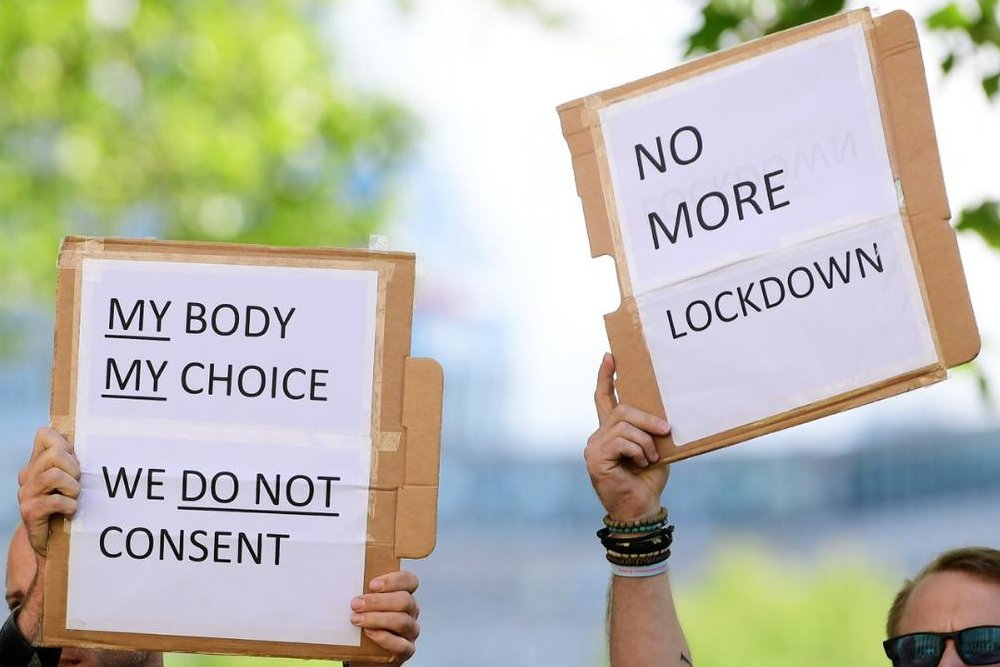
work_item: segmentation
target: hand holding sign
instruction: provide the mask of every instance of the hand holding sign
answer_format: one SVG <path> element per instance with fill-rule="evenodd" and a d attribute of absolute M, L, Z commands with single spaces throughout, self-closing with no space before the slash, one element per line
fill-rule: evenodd
<path fill-rule="evenodd" d="M 20 471 L 18 477 L 19 488 L 18 495 L 20 514 L 27 531 L 29 541 L 35 553 L 44 558 L 47 553 L 50 518 L 54 515 L 72 516 L 77 510 L 77 498 L 80 492 L 80 467 L 72 448 L 59 434 L 49 428 L 41 428 L 37 431 L 29 461 Z"/>
<path fill-rule="evenodd" d="M 19 501 L 21 514 L 33 549 L 41 556 L 45 555 L 48 538 L 49 519 L 54 515 L 72 516 L 76 511 L 79 492 L 81 471 L 69 442 L 50 428 L 40 428 L 37 433 L 30 459 L 19 475 Z M 413 655 L 419 630 L 417 622 L 419 608 L 413 596 L 419 585 L 416 575 L 411 572 L 401 571 L 381 576 L 370 582 L 371 591 L 351 601 L 352 623 L 360 627 L 378 644 L 392 653 L 396 661 L 402 663 Z"/>
<path fill-rule="evenodd" d="M 368 637 L 394 654 L 401 663 L 413 655 L 416 641 L 420 633 L 418 621 L 419 607 L 413 596 L 419 585 L 418 577 L 410 571 L 400 571 L 378 577 L 369 583 L 370 593 L 354 598 L 350 604 L 353 611 L 351 622 L 362 629 Z M 351 667 L 364 667 L 361 663 L 354 662 Z"/>
<path fill-rule="evenodd" d="M 660 498 L 669 473 L 669 467 L 664 464 L 656 465 L 660 458 L 651 434 L 662 436 L 670 432 L 670 427 L 667 421 L 618 402 L 614 381 L 614 358 L 606 353 L 600 366 L 595 394 L 595 403 L 599 420 L 599 428 L 590 438 L 585 449 L 585 458 L 591 481 L 602 503 L 612 518 L 618 521 L 630 522 L 654 516 L 660 509 Z"/>

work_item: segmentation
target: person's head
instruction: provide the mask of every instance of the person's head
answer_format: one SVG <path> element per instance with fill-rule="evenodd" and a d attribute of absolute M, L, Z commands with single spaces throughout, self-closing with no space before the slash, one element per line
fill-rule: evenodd
<path fill-rule="evenodd" d="M 945 552 L 924 568 L 914 579 L 906 581 L 893 602 L 887 618 L 886 631 L 889 638 L 909 636 L 894 643 L 894 651 L 889 651 L 891 642 L 887 642 L 887 652 L 899 655 L 894 663 L 904 667 L 956 667 L 973 664 L 1000 664 L 1000 550 L 983 547 L 968 547 Z M 973 630 L 956 638 L 919 633 L 952 633 L 992 625 L 994 629 Z M 960 651 L 956 643 L 964 645 L 965 651 Z M 970 661 L 962 661 L 962 652 Z"/>
<path fill-rule="evenodd" d="M 6 576 L 6 597 L 9 608 L 13 609 L 25 598 L 36 573 L 36 559 L 23 525 L 19 523 L 13 534 L 9 547 Z M 63 650 L 58 667 L 162 667 L 162 657 L 160 653 L 102 650 L 68 649 Z"/>

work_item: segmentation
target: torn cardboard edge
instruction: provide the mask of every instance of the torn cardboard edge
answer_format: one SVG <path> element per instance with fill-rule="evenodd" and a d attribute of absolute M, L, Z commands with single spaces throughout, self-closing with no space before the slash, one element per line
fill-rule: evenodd
<path fill-rule="evenodd" d="M 400 558 L 421 558 L 429 555 L 435 546 L 444 372 L 436 361 L 410 357 L 415 271 L 415 255 L 407 253 L 325 248 L 292 248 L 214 243 L 69 237 L 64 240 L 59 254 L 50 418 L 52 427 L 73 443 L 75 432 L 76 381 L 82 265 L 83 259 L 97 259 L 377 270 L 379 283 L 372 421 L 372 457 L 365 570 L 365 589 L 373 577 L 400 569 Z M 392 656 L 362 633 L 359 647 L 314 644 L 77 630 L 66 629 L 66 614 L 70 521 L 53 517 L 46 571 L 45 609 L 42 642 L 47 645 L 369 661 L 390 663 Z"/>
<path fill-rule="evenodd" d="M 562 130 L 570 150 L 578 194 L 582 203 L 593 258 L 608 254 L 615 260 L 621 298 L 620 309 L 604 317 L 611 350 L 616 359 L 620 400 L 647 412 L 666 416 L 631 286 L 599 114 L 604 107 L 782 47 L 855 24 L 862 24 L 866 36 L 892 174 L 902 186 L 904 201 L 900 211 L 907 233 L 940 364 L 792 410 L 678 447 L 669 436 L 655 439 L 664 463 L 680 460 L 940 381 L 946 377 L 945 369 L 973 360 L 980 350 L 980 340 L 950 216 L 931 113 L 929 94 L 914 21 L 904 10 L 873 19 L 867 9 L 850 12 L 785 31 L 691 61 L 673 69 L 558 106 Z"/>

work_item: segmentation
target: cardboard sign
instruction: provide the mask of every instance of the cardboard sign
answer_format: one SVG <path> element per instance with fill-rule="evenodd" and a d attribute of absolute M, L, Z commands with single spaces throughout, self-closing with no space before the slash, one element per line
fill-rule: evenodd
<path fill-rule="evenodd" d="M 674 431 L 659 443 L 666 460 L 680 459 L 943 379 L 947 368 L 975 357 L 979 341 L 947 208 L 915 30 L 909 16 L 899 11 L 874 21 L 865 9 L 764 38 L 628 85 L 565 104 L 558 109 L 570 149 L 594 255 L 611 254 L 617 265 L 623 307 L 606 317 L 611 348 L 617 358 L 621 399 L 648 411 L 668 415 Z"/>
<path fill-rule="evenodd" d="M 429 360 L 408 359 L 414 257 L 396 253 L 276 249 L 217 245 L 67 239 L 61 252 L 52 417 L 54 427 L 71 438 L 83 470 L 80 509 L 65 533 L 58 525 L 47 572 L 45 642 L 61 645 L 108 645 L 150 649 L 385 660 L 389 657 L 350 624 L 350 603 L 372 576 L 399 568 L 398 557 L 423 557 L 434 547 L 441 369 Z"/>

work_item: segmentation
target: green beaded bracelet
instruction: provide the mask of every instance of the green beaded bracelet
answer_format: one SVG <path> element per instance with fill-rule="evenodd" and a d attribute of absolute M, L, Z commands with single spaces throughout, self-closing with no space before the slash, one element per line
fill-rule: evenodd
<path fill-rule="evenodd" d="M 661 506 L 658 513 L 653 518 L 627 522 L 618 521 L 611 519 L 610 514 L 606 514 L 603 520 L 605 526 L 616 532 L 648 532 L 659 527 L 667 521 L 668 515 L 667 509 Z"/>

